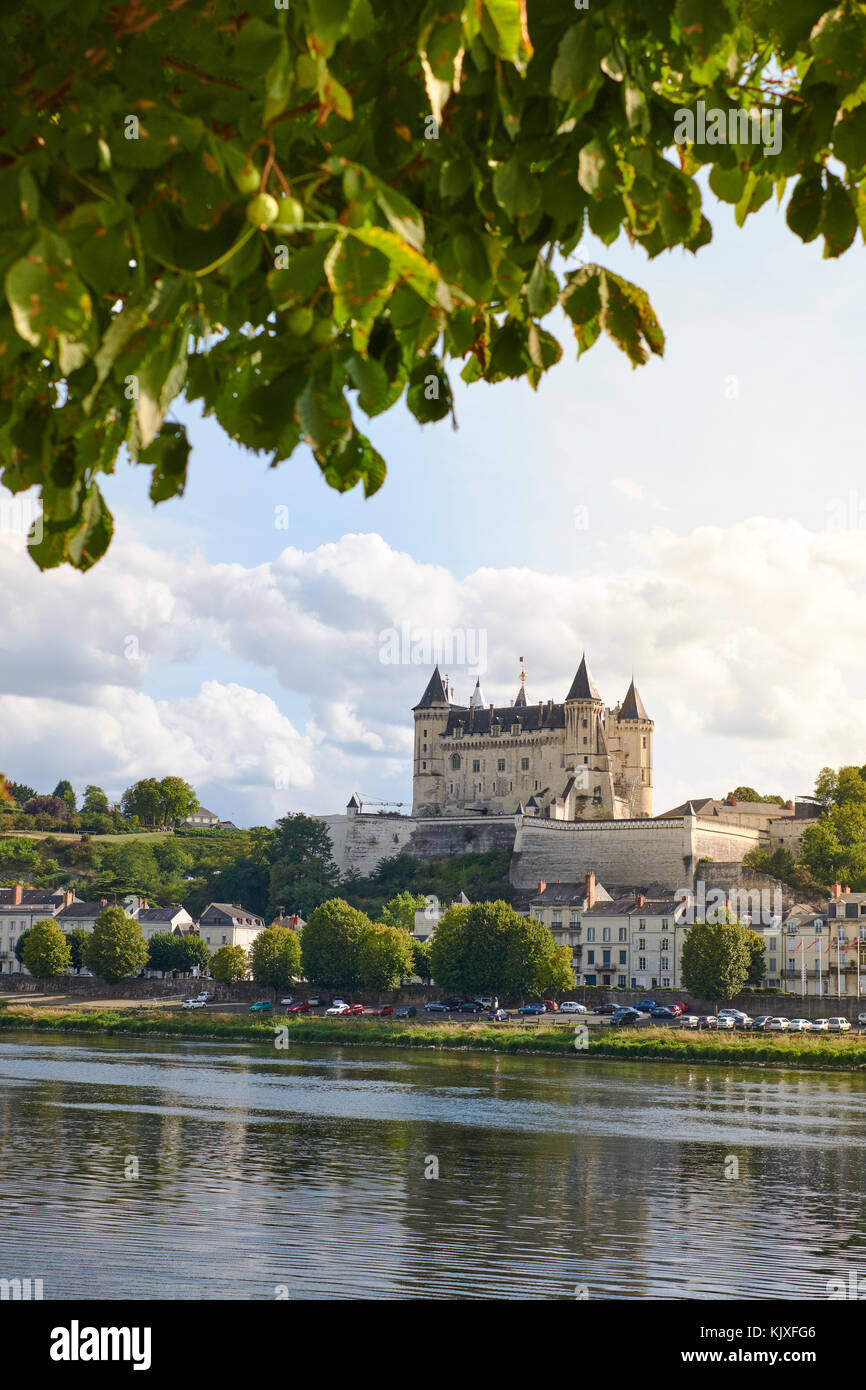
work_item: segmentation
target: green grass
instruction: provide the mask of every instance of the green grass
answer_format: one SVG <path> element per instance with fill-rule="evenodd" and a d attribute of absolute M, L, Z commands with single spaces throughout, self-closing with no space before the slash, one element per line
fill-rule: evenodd
<path fill-rule="evenodd" d="M 399 1023 L 391 1020 L 264 1017 L 260 1019 L 244 1015 L 174 1013 L 161 1010 L 83 1010 L 21 1006 L 0 1008 L 0 1028 L 65 1033 L 117 1034 L 218 1039 L 272 1043 L 275 1027 L 287 1027 L 290 1042 L 299 1044 L 364 1045 L 457 1049 L 629 1060 L 701 1061 L 811 1068 L 866 1069 L 866 1036 L 705 1036 L 697 1038 L 666 1028 L 591 1033 L 588 1049 L 576 1052 L 570 1029 L 521 1029 L 504 1025 Z"/>

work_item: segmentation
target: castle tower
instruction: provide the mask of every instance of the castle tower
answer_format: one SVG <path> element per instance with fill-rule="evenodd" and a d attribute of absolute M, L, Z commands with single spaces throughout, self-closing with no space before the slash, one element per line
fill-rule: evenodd
<path fill-rule="evenodd" d="M 413 816 L 437 816 L 443 814 L 445 797 L 445 769 L 440 737 L 447 727 L 451 706 L 437 665 L 419 702 L 413 711 L 415 723 L 413 773 Z"/>
<path fill-rule="evenodd" d="M 605 731 L 603 702 L 589 672 L 584 652 L 576 675 L 564 703 L 565 725 L 564 753 L 566 771 L 574 780 L 575 809 L 577 818 L 595 817 L 612 818 L 614 814 L 614 791 L 611 759 Z"/>
<path fill-rule="evenodd" d="M 632 679 L 623 704 L 612 717 L 612 732 L 615 736 L 619 752 L 616 785 L 617 792 L 629 805 L 631 815 L 637 817 L 651 817 L 653 813 L 652 782 L 652 746 L 654 723 L 648 716 L 640 696 Z"/>

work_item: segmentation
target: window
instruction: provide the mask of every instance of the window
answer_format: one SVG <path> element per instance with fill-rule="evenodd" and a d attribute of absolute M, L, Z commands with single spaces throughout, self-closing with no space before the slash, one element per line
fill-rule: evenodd
<path fill-rule="evenodd" d="M 529 771 L 529 757 L 522 757 L 520 765 L 522 771 Z"/>
<path fill-rule="evenodd" d="M 628 929 L 623 927 L 619 928 L 618 939 L 622 942 L 626 942 L 628 939 Z"/>
<path fill-rule="evenodd" d="M 594 950 L 589 950 L 587 953 L 587 965 L 595 965 L 595 959 Z"/>
<path fill-rule="evenodd" d="M 602 930 L 603 934 L 602 938 L 604 942 L 609 942 L 611 939 L 611 929 L 608 927 L 604 927 Z"/>
<path fill-rule="evenodd" d="M 770 957 L 769 960 L 768 967 L 770 971 L 775 971 L 777 968 L 777 957 Z"/>
<path fill-rule="evenodd" d="M 769 949 L 775 951 L 777 948 L 777 937 L 769 937 Z M 820 930 L 820 928 L 817 929 Z"/>
<path fill-rule="evenodd" d="M 663 918 L 661 924 L 663 930 L 667 930 L 669 925 L 668 919 Z"/>
<path fill-rule="evenodd" d="M 626 988 L 626 975 L 619 975 L 617 979 L 617 983 L 619 988 Z"/>
<path fill-rule="evenodd" d="M 669 938 L 662 938 L 660 943 L 660 947 L 662 951 L 667 951 L 669 948 Z"/>
<path fill-rule="evenodd" d="M 452 770 L 459 770 L 461 766 L 461 760 L 460 755 L 454 754 L 451 758 L 451 766 Z"/>
<path fill-rule="evenodd" d="M 638 962 L 638 966 L 639 970 L 644 971 L 646 970 L 646 957 L 639 957 Z"/>
<path fill-rule="evenodd" d="M 668 970 L 670 966 L 668 957 L 662 955 L 660 962 L 660 966 L 663 971 Z"/>
<path fill-rule="evenodd" d="M 619 951 L 619 964 L 624 966 L 627 962 L 627 953 L 624 951 Z"/>
<path fill-rule="evenodd" d="M 501 758 L 497 762 L 497 770 L 500 772 L 504 772 L 506 769 L 506 763 L 505 759 Z"/>
<path fill-rule="evenodd" d="M 555 925 L 561 926 L 562 920 L 562 914 L 561 909 L 555 909 L 553 913 L 553 921 Z"/>
<path fill-rule="evenodd" d="M 585 717 L 582 721 L 582 726 L 585 730 L 588 726 L 588 722 L 586 718 Z"/>
<path fill-rule="evenodd" d="M 646 918 L 639 918 L 639 927 L 642 931 L 646 929 Z"/>
<path fill-rule="evenodd" d="M 576 912 L 572 911 L 570 920 L 570 924 L 572 928 L 580 928 L 580 918 Z"/>
<path fill-rule="evenodd" d="M 427 765 L 425 760 L 422 763 L 422 770 L 426 770 Z"/>
<path fill-rule="evenodd" d="M 646 950 L 646 938 L 639 938 L 638 945 L 639 950 Z"/>
<path fill-rule="evenodd" d="M 473 773 L 479 773 L 481 769 L 480 759 L 475 759 L 472 763 L 472 769 Z"/>
<path fill-rule="evenodd" d="M 583 739 L 583 744 L 585 747 L 588 743 L 588 740 L 586 736 L 584 736 Z"/>
<path fill-rule="evenodd" d="M 586 940 L 589 942 L 595 942 L 595 928 L 591 926 L 587 928 Z"/>
<path fill-rule="evenodd" d="M 646 736 L 642 736 L 642 749 L 646 749 L 647 745 L 647 741 Z"/>

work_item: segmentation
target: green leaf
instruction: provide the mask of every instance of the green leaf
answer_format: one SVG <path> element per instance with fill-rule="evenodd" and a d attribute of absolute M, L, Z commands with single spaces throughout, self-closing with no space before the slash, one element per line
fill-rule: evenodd
<path fill-rule="evenodd" d="M 151 500 L 155 503 L 184 494 L 190 446 L 184 425 L 173 422 L 165 422 L 159 434 L 146 449 L 139 451 L 138 463 L 152 466 L 153 472 L 150 493 Z"/>
<path fill-rule="evenodd" d="M 525 23 L 524 0 L 483 0 L 481 32 L 487 46 L 499 57 L 513 63 L 521 70 L 532 54 L 532 47 Z"/>
<path fill-rule="evenodd" d="M 528 285 L 528 303 L 531 313 L 536 317 L 542 317 L 548 313 L 558 301 L 559 295 L 559 285 L 555 275 L 544 263 L 540 257 L 536 260 Z"/>
<path fill-rule="evenodd" d="M 743 193 L 735 208 L 735 220 L 738 226 L 742 226 L 747 216 L 757 211 L 772 196 L 773 182 L 769 175 L 760 175 L 752 169 L 747 177 Z"/>
<path fill-rule="evenodd" d="M 664 351 L 664 336 L 646 294 L 635 285 L 610 271 L 602 270 L 600 274 L 601 326 L 629 358 L 633 367 L 644 364 L 650 352 L 661 356 Z"/>
<path fill-rule="evenodd" d="M 825 240 L 824 258 L 836 258 L 845 252 L 853 242 L 858 226 L 857 215 L 848 192 L 839 179 L 828 173 L 828 183 L 823 205 L 820 228 Z"/>
<path fill-rule="evenodd" d="M 816 238 L 820 228 L 823 198 L 823 189 L 819 173 L 801 177 L 796 186 L 787 207 L 786 218 L 788 227 L 805 242 L 810 242 Z"/>
<path fill-rule="evenodd" d="M 569 26 L 559 43 L 556 59 L 551 70 L 550 89 L 552 95 L 565 102 L 583 102 L 590 97 L 601 87 L 603 80 L 595 39 L 594 27 L 591 20 Z"/>
<path fill-rule="evenodd" d="M 360 480 L 363 484 L 365 497 L 369 498 L 378 491 L 385 479 L 386 467 L 384 460 L 365 435 L 353 427 L 350 432 L 328 447 L 319 461 L 324 476 L 329 485 L 341 493 L 353 488 Z"/>
<path fill-rule="evenodd" d="M 744 192 L 746 181 L 746 173 L 738 166 L 728 169 L 719 164 L 714 164 L 710 172 L 709 183 L 711 191 L 723 202 L 734 204 L 738 203 Z"/>
<path fill-rule="evenodd" d="M 598 201 L 614 192 L 619 185 L 620 176 L 612 150 L 597 136 L 580 150 L 578 168 L 578 179 L 582 188 Z"/>
<path fill-rule="evenodd" d="M 63 350 L 65 346 L 77 344 L 85 351 L 93 316 L 91 297 L 85 286 L 71 268 L 71 257 L 58 238 L 43 233 L 28 255 L 16 261 L 6 275 L 5 290 L 17 333 L 28 342 L 47 351 L 55 344 Z"/>
<path fill-rule="evenodd" d="M 528 216 L 539 206 L 541 199 L 541 188 L 538 180 L 516 155 L 504 164 L 499 166 L 494 173 L 493 182 L 494 195 L 497 201 L 513 219 Z"/>

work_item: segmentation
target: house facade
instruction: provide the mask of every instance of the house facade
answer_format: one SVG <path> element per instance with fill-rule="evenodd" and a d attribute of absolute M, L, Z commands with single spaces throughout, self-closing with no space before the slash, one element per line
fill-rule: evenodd
<path fill-rule="evenodd" d="M 212 903 L 206 907 L 199 920 L 199 934 L 212 954 L 223 946 L 241 946 L 244 950 L 249 949 L 258 934 L 265 929 L 265 920 L 240 905 Z"/>
<path fill-rule="evenodd" d="M 28 973 L 15 956 L 15 947 L 22 934 L 37 922 L 49 917 L 57 918 L 61 911 L 78 901 L 72 889 L 49 890 L 26 888 L 20 883 L 13 887 L 0 889 L 0 974 Z"/>

